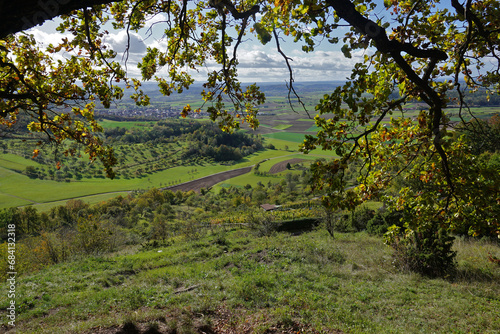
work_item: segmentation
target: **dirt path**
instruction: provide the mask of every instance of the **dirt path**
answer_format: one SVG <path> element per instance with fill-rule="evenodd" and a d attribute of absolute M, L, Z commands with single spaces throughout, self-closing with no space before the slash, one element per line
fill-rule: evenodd
<path fill-rule="evenodd" d="M 290 165 L 298 163 L 307 160 L 305 159 L 295 158 L 284 161 L 280 162 L 279 162 L 272 166 L 269 171 L 270 174 L 276 174 L 286 170 L 286 167 L 289 162 L 290 164 Z"/>
<path fill-rule="evenodd" d="M 177 185 L 169 187 L 163 188 L 161 189 L 168 189 L 174 191 L 174 192 L 178 190 L 184 191 L 188 191 L 192 190 L 198 192 L 199 192 L 201 188 L 208 188 L 218 183 L 231 178 L 245 174 L 251 171 L 252 167 L 253 166 L 247 167 L 232 170 L 211 175 L 191 181 L 187 182 Z"/>

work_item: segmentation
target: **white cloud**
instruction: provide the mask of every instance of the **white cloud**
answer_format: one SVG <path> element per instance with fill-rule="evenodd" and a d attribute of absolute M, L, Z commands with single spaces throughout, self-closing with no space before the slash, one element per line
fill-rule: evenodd
<path fill-rule="evenodd" d="M 345 58 L 341 52 L 337 51 L 318 51 L 307 54 L 300 52 L 294 54 L 289 61 L 291 67 L 293 71 L 294 80 L 299 81 L 344 80 L 349 74 L 355 63 L 361 59 L 362 55 L 357 55 L 350 59 Z M 239 73 L 241 77 L 241 81 L 248 79 L 255 81 L 281 81 L 289 79 L 289 73 L 285 61 L 281 55 L 277 52 L 269 53 L 262 51 L 252 51 L 248 52 L 242 52 L 239 59 Z"/>
<path fill-rule="evenodd" d="M 72 39 L 72 35 L 67 33 L 63 34 L 56 32 L 53 33 L 44 31 L 39 28 L 33 28 L 28 31 L 28 32 L 33 35 L 36 41 L 41 45 L 46 47 L 50 44 L 56 45 L 63 41 L 61 40 L 64 38 Z"/>
<path fill-rule="evenodd" d="M 137 33 L 131 32 L 127 33 L 123 30 L 115 34 L 109 34 L 104 38 L 104 42 L 111 46 L 111 48 L 119 54 L 124 52 L 128 49 L 129 54 L 134 54 L 143 55 L 146 51 L 146 45 L 141 37 Z"/>
<path fill-rule="evenodd" d="M 282 40 L 281 47 L 290 58 L 290 65 L 293 71 L 294 80 L 299 81 L 342 80 L 349 76 L 354 64 L 362 60 L 363 52 L 354 53 L 351 59 L 345 58 L 336 45 L 326 44 L 320 46 L 321 50 L 309 53 L 302 52 L 300 43 Z M 265 46 L 253 40 L 248 40 L 238 48 L 238 71 L 240 82 L 266 82 L 275 81 L 282 82 L 289 79 L 289 73 L 284 59 L 277 51 L 273 41 Z M 124 64 L 126 48 L 129 44 L 127 64 L 128 76 L 141 77 L 137 65 L 145 54 L 147 47 L 156 47 L 163 52 L 168 49 L 168 40 L 162 38 L 163 34 L 163 24 L 159 23 L 150 32 L 144 31 L 140 35 L 134 32 L 127 34 L 125 30 L 119 31 L 113 31 L 103 39 L 105 43 L 118 53 L 115 60 Z M 30 32 L 34 34 L 37 41 L 45 45 L 49 43 L 56 43 L 64 37 L 73 38 L 67 34 L 61 34 L 52 30 L 47 31 L 42 29 L 34 28 Z M 210 59 L 206 59 L 206 65 L 197 72 L 190 70 L 195 79 L 200 81 L 206 79 L 206 73 L 216 70 L 220 70 L 220 66 Z M 166 19 L 162 13 L 151 19 L 150 23 L 160 22 Z M 166 73 L 167 69 L 163 69 L 159 74 Z"/>

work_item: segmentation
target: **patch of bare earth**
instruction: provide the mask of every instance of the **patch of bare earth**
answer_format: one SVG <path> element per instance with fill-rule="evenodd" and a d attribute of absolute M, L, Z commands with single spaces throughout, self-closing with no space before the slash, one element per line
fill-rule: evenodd
<path fill-rule="evenodd" d="M 242 175 L 247 173 L 251 171 L 252 167 L 246 167 L 224 172 L 215 174 L 195 180 L 184 183 L 170 187 L 164 189 L 172 190 L 174 192 L 179 190 L 187 192 L 192 190 L 198 192 L 203 188 L 207 189 L 208 188 L 213 186 L 218 183 L 234 177 Z"/>
<path fill-rule="evenodd" d="M 289 162 L 290 164 L 290 165 L 298 163 L 306 160 L 307 159 L 293 158 L 295 159 L 290 159 L 285 161 L 279 162 L 272 166 L 270 169 L 269 173 L 272 174 L 276 174 L 286 170 L 286 167 Z"/>

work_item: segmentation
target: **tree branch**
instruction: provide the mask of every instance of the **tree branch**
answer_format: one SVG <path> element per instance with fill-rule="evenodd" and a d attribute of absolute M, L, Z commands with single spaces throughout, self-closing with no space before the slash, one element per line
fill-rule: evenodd
<path fill-rule="evenodd" d="M 373 21 L 366 18 L 356 11 L 354 4 L 349 0 L 326 0 L 326 3 L 334 9 L 338 16 L 348 22 L 353 27 L 363 34 L 374 40 L 376 46 L 379 51 L 386 54 L 393 52 L 405 52 L 417 58 L 433 58 L 439 60 L 446 60 L 448 57 L 446 53 L 438 49 L 422 49 L 415 47 L 409 43 L 405 43 L 395 40 L 389 40 L 386 33 L 385 29 Z"/>
<path fill-rule="evenodd" d="M 383 27 L 361 15 L 350 0 L 326 0 L 327 4 L 333 8 L 338 16 L 346 21 L 360 32 L 373 40 L 378 51 L 382 53 L 390 55 L 396 63 L 404 72 L 410 81 L 417 85 L 422 92 L 420 96 L 430 107 L 429 111 L 432 121 L 430 124 L 430 129 L 433 136 L 433 143 L 437 152 L 440 156 L 448 184 L 453 192 L 453 186 L 447 156 L 441 144 L 442 136 L 440 127 L 445 103 L 438 93 L 430 87 L 427 81 L 432 69 L 429 65 L 423 78 L 419 77 L 408 62 L 401 55 L 402 51 L 414 57 L 429 59 L 431 64 L 435 66 L 439 60 L 443 61 L 448 58 L 447 54 L 443 51 L 438 49 L 420 49 L 408 43 L 403 43 L 396 40 L 389 40 Z"/>
<path fill-rule="evenodd" d="M 295 90 L 294 86 L 293 85 L 294 80 L 293 75 L 293 71 L 292 69 L 289 61 L 291 60 L 293 61 L 290 57 L 286 56 L 286 55 L 282 50 L 279 42 L 278 35 L 275 29 L 273 29 L 273 34 L 275 38 L 278 53 L 283 57 L 286 63 L 289 73 L 289 84 L 287 84 L 288 92 L 288 100 L 289 104 L 293 111 L 295 111 L 291 99 L 291 95 L 292 91 L 293 93 L 297 99 L 297 100 L 301 105 L 303 109 L 307 114 L 309 118 L 312 118 L 300 97 Z"/>
<path fill-rule="evenodd" d="M 123 0 L 56 0 L 50 1 L 28 0 L 19 0 L 15 1 L 4 1 L 2 9 L 0 12 L 0 40 L 11 34 L 26 30 L 35 26 L 43 24 L 45 21 L 50 20 L 58 16 L 68 14 L 73 11 L 79 9 L 116 2 L 120 2 Z"/>

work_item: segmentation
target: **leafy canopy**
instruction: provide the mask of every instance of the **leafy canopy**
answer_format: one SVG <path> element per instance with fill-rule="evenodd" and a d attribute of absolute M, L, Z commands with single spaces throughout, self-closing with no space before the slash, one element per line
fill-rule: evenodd
<path fill-rule="evenodd" d="M 58 44 L 40 47 L 29 33 L 8 34 L 22 29 L 0 30 L 0 122 L 10 127 L 20 115 L 30 118 L 29 129 L 56 143 L 71 139 L 83 144 L 91 159 L 101 158 L 110 177 L 115 159 L 111 149 L 103 144 L 93 112 L 96 102 L 107 106 L 123 96 L 122 82 L 137 92 L 132 96 L 138 104 L 148 104 L 148 97 L 140 90 L 140 80 L 128 77 L 113 51 L 103 42 L 106 35 L 105 24 L 131 32 L 145 28 L 153 16 L 163 13 L 167 19 L 161 22 L 168 45 L 166 49 L 149 48 L 139 65 L 143 80 L 155 80 L 165 96 L 187 89 L 193 82 L 191 71 L 203 68 L 207 61 L 215 61 L 220 69 L 207 74 L 202 95 L 205 110 L 227 131 L 238 128 L 241 122 L 258 127 L 257 108 L 266 99 L 255 84 L 244 88 L 238 79 L 238 48 L 252 36 L 264 44 L 273 41 L 290 72 L 289 88 L 293 96 L 293 64 L 280 47 L 281 38 L 292 38 L 304 52 L 312 52 L 319 43 L 338 44 L 346 58 L 362 51 L 364 58 L 355 65 L 347 82 L 320 101 L 316 108 L 316 124 L 320 129 L 316 136 L 307 136 L 302 148 L 305 153 L 317 147 L 335 151 L 339 159 L 316 164 L 313 169 L 315 187 L 323 191 L 327 207 L 349 209 L 374 196 L 384 195 L 394 209 L 408 210 L 411 224 L 437 223 L 452 230 L 467 224 L 473 234 L 499 234 L 499 172 L 471 153 L 469 142 L 454 135 L 447 107 L 454 107 L 463 127 L 475 130 L 482 123 L 476 122 L 465 97 L 480 89 L 490 94 L 500 93 L 499 74 L 500 5 L 498 0 L 403 1 L 341 0 L 253 0 L 167 1 L 153 0 L 89 1 L 60 1 L 59 12 L 49 16 L 60 16 L 62 22 L 57 31 L 71 35 Z M 343 174 L 347 165 L 354 161 L 361 167 L 359 186 L 347 190 Z M 421 111 L 416 119 L 406 116 L 404 107 L 415 102 Z M 397 179 L 404 179 L 403 185 L 398 193 L 383 192 Z M 183 116 L 198 111 L 185 106 Z M 339 26 L 348 26 L 347 32 L 342 33 Z"/>

